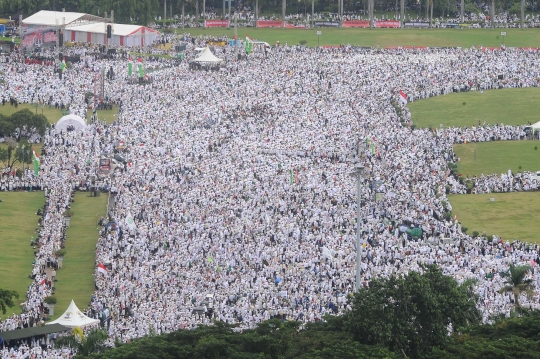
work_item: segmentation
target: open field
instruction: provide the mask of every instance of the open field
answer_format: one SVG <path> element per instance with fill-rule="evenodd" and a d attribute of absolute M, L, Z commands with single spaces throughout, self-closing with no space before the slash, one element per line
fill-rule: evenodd
<path fill-rule="evenodd" d="M 48 105 L 42 106 L 43 105 L 38 105 L 36 113 L 36 104 L 19 104 L 17 108 L 16 108 L 8 103 L 2 107 L 0 103 L 0 114 L 7 116 L 9 116 L 15 112 L 19 111 L 23 109 L 29 109 L 32 113 L 43 114 L 47 119 L 51 123 L 56 123 L 62 116 L 62 111 L 53 107 L 50 110 Z"/>
<path fill-rule="evenodd" d="M 88 197 L 89 192 L 76 192 L 75 201 L 71 206 L 74 214 L 71 220 L 70 227 L 67 231 L 67 238 L 65 243 L 66 255 L 63 261 L 63 267 L 57 271 L 57 278 L 55 295 L 58 300 L 55 310 L 55 314 L 50 319 L 55 319 L 61 315 L 73 299 L 79 308 L 85 308 L 89 302 L 94 290 L 95 250 L 98 237 L 97 222 L 106 213 L 107 196 L 103 195 L 99 197 Z"/>
<path fill-rule="evenodd" d="M 97 113 L 99 121 L 101 121 L 101 123 L 104 119 L 108 124 L 112 124 L 117 118 L 118 110 L 118 106 L 113 106 L 113 110 L 98 110 Z M 90 123 L 90 121 L 92 114 L 92 110 L 88 110 L 90 111 L 87 111 L 87 123 Z"/>
<path fill-rule="evenodd" d="M 30 245 L 31 238 L 37 238 L 37 232 L 36 232 L 38 217 L 36 213 L 38 209 L 44 205 L 44 192 L 0 192 L 1 201 L 0 206 L 0 288 L 5 289 L 14 290 L 18 292 L 20 298 L 14 302 L 19 303 L 25 302 L 26 292 L 31 281 L 28 277 L 32 270 L 32 263 L 34 259 L 34 250 Z M 21 309 L 18 305 L 12 308 L 8 308 L 6 315 L 0 314 L 0 320 L 14 313 L 21 313 Z"/>
<path fill-rule="evenodd" d="M 540 237 L 538 233 L 538 224 L 540 220 L 540 192 L 522 192 L 518 193 L 498 193 L 475 195 L 450 195 L 448 197 L 453 208 L 453 213 L 457 215 L 459 220 L 463 226 L 468 228 L 468 235 L 477 230 L 481 235 L 485 230 L 487 235 L 494 234 L 503 238 L 503 240 L 511 240 L 516 239 L 529 242 L 540 243 Z M 490 198 L 495 198 L 494 202 L 489 201 Z"/>
<path fill-rule="evenodd" d="M 540 171 L 540 141 L 534 140 L 529 141 L 501 141 L 478 143 L 457 144 L 453 146 L 455 154 L 461 159 L 458 163 L 458 172 L 464 175 L 488 175 L 506 173 L 510 168 L 515 174 L 519 171 Z M 476 162 L 475 159 L 475 149 L 476 151 Z"/>
<path fill-rule="evenodd" d="M 485 122 L 489 124 L 502 123 L 506 125 L 523 125 L 529 122 L 534 123 L 539 121 L 539 109 L 538 100 L 540 96 L 540 88 L 523 88 L 519 89 L 512 89 L 490 90 L 482 93 L 475 91 L 449 94 L 416 101 L 408 104 L 413 122 L 417 127 L 427 127 L 432 126 L 438 128 L 442 123 L 444 127 L 472 127 Z"/>
<path fill-rule="evenodd" d="M 260 29 L 248 27 L 238 29 L 238 35 L 240 39 L 245 38 L 246 34 L 257 40 L 266 41 L 273 46 L 277 40 L 283 44 L 296 45 L 301 40 L 307 40 L 307 46 L 318 46 L 316 31 L 323 31 L 320 40 L 320 46 L 346 44 L 358 46 L 377 46 L 381 47 L 394 46 L 465 47 L 477 46 L 481 45 L 487 47 L 497 47 L 501 45 L 500 30 L 480 29 L 403 29 L 357 29 L 345 28 L 341 29 L 331 28 L 305 29 L 284 29 L 268 28 Z M 507 33 L 504 42 L 507 47 L 538 47 L 540 43 L 540 29 L 504 29 Z M 187 28 L 183 31 L 180 27 L 176 33 L 188 32 L 195 35 L 220 36 L 225 35 L 233 39 L 234 32 L 233 28 L 229 29 L 223 28 Z"/>

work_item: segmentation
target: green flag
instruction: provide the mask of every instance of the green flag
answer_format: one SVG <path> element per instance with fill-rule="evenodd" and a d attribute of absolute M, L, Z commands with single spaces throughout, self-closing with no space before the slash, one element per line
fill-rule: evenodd
<path fill-rule="evenodd" d="M 40 160 L 37 154 L 33 148 L 32 149 L 33 157 L 33 161 L 35 174 L 36 176 L 39 174 Z"/>
<path fill-rule="evenodd" d="M 144 71 L 143 66 L 142 59 L 140 56 L 138 59 L 138 67 L 139 77 L 144 77 Z"/>
<path fill-rule="evenodd" d="M 246 34 L 245 44 L 244 42 L 246 54 L 248 54 L 248 55 L 252 52 L 253 46 L 253 44 L 251 40 Z"/>
<path fill-rule="evenodd" d="M 293 184 L 294 179 L 293 175 L 293 171 L 294 170 L 290 169 L 290 183 Z"/>
<path fill-rule="evenodd" d="M 207 259 L 209 263 L 213 263 L 214 262 L 212 258 L 209 256 L 208 255 Z"/>
<path fill-rule="evenodd" d="M 132 76 L 133 72 L 133 63 L 130 58 L 130 61 L 128 63 L 128 76 Z"/>

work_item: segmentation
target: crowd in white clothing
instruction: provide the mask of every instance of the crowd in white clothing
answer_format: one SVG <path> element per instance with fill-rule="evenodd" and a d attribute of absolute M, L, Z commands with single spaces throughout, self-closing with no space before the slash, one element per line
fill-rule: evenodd
<path fill-rule="evenodd" d="M 512 264 L 533 264 L 529 275 L 538 286 L 538 246 L 505 239 L 472 238 L 461 231 L 460 223 L 448 217 L 447 185 L 460 194 L 463 184 L 451 176 L 452 144 L 464 141 L 522 138 L 522 127 L 480 126 L 473 129 L 416 130 L 411 124 L 409 110 L 397 99 L 402 89 L 410 100 L 445 94 L 453 91 L 537 86 L 540 73 L 539 53 L 522 50 L 487 52 L 477 49 L 402 49 L 388 50 L 347 48 L 316 50 L 285 46 L 274 49 L 269 55 L 255 53 L 246 60 L 234 61 L 234 52 L 219 53 L 228 61 L 220 72 L 191 71 L 186 63 L 155 69 L 152 84 L 141 86 L 127 81 L 127 62 L 121 58 L 96 60 L 90 56 L 68 70 L 61 81 L 50 69 L 28 65 L 23 77 L 0 62 L 9 95 L 28 102 L 27 91 L 39 80 L 36 96 L 52 96 L 68 103 L 71 112 L 85 115 L 84 92 L 91 87 L 95 72 L 102 66 L 113 67 L 117 77 L 106 81 L 105 94 L 122 106 L 117 122 L 109 126 L 95 122 L 80 132 L 57 133 L 54 129 L 45 134 L 45 148 L 39 177 L 47 196 L 33 281 L 27 294 L 26 313 L 37 323 L 41 318 L 43 298 L 52 292 L 51 283 L 43 283 L 42 261 L 47 261 L 63 243 L 62 214 L 70 204 L 72 192 L 96 173 L 100 154 L 114 151 L 117 141 L 125 142 L 128 167 L 107 182 L 115 194 L 107 217 L 116 224 L 103 228 L 96 247 L 96 264 L 105 264 L 107 272 L 95 271 L 96 288 L 88 314 L 99 318 L 107 307 L 110 311 L 110 338 L 132 339 L 153 332 L 161 333 L 211 323 L 213 318 L 247 328 L 273 317 L 303 321 L 321 320 L 325 314 L 340 314 L 348 309 L 347 297 L 355 291 L 356 185 L 351 173 L 356 162 L 364 165 L 360 230 L 364 246 L 361 277 L 365 287 L 373 277 L 395 275 L 421 269 L 421 263 L 435 263 L 460 282 L 474 277 L 484 322 L 498 314 L 509 315 L 513 307 L 513 295 L 498 293 L 503 284 L 502 274 Z M 475 179 L 479 191 L 493 191 L 491 183 L 502 183 L 506 189 L 529 185 L 526 173 L 499 177 L 486 176 Z M 520 298 L 522 306 L 537 308 L 539 285 L 531 298 Z M 405 230 L 415 227 L 423 229 L 421 238 L 410 238 Z M 511 80 L 497 80 L 498 73 Z"/>

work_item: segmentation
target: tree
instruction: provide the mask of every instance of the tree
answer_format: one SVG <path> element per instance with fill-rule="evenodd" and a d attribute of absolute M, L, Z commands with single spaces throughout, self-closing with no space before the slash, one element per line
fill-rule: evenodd
<path fill-rule="evenodd" d="M 79 327 L 75 327 L 72 334 L 67 336 L 62 337 L 56 340 L 55 345 L 60 348 L 64 348 L 66 347 L 75 349 L 78 355 L 86 357 L 91 354 L 104 352 L 107 348 L 104 344 L 108 337 L 108 335 L 106 331 L 99 329 L 94 329 L 90 331 L 86 337 L 84 335 L 82 331 Z"/>
<path fill-rule="evenodd" d="M 443 347 L 449 340 L 449 330 L 468 325 L 479 323 L 480 313 L 476 307 L 476 299 L 470 281 L 460 285 L 451 277 L 443 275 L 437 265 L 422 266 L 423 273 L 411 272 L 406 275 L 372 280 L 369 289 L 363 288 L 356 293 L 353 300 L 353 309 L 347 316 L 346 324 L 352 334 L 360 343 L 386 347 L 395 352 L 400 352 L 405 356 L 422 357 L 433 349 Z"/>
<path fill-rule="evenodd" d="M 505 284 L 507 285 L 501 289 L 500 293 L 508 292 L 512 292 L 514 296 L 514 300 L 516 311 L 518 314 L 521 308 L 519 301 L 519 296 L 521 293 L 525 293 L 530 296 L 535 286 L 532 283 L 532 279 L 524 279 L 531 268 L 531 267 L 527 265 L 521 265 L 517 266 L 512 264 L 507 272 L 503 273 L 503 277 L 506 277 Z"/>
<path fill-rule="evenodd" d="M 2 289 L 0 287 L 0 310 L 1 308 L 3 314 L 6 314 L 7 308 L 10 308 L 16 305 L 13 301 L 13 298 L 19 298 L 19 294 L 15 291 L 8 290 Z"/>
<path fill-rule="evenodd" d="M 441 350 L 437 350 L 428 358 L 435 359 L 445 359 L 462 358 L 473 359 L 496 358 L 538 358 L 540 350 L 540 343 L 538 336 L 540 329 L 540 312 L 536 311 L 525 312 L 523 317 L 515 318 L 506 318 L 499 320 L 492 324 L 478 325 L 465 328 L 459 333 L 453 334 L 450 344 Z"/>
<path fill-rule="evenodd" d="M 10 138 L 6 141 L 7 147 L 4 149 L 0 149 L 0 161 L 4 163 L 6 167 L 13 167 L 16 163 L 27 164 L 32 163 L 32 148 L 30 144 L 24 139 L 19 143 L 14 140 Z"/>

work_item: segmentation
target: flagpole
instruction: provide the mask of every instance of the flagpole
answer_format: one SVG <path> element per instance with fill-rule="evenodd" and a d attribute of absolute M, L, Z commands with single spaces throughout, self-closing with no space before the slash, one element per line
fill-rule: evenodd
<path fill-rule="evenodd" d="M 235 10 L 234 17 L 234 27 L 235 51 L 235 58 L 238 59 L 238 48 L 237 43 L 238 39 L 237 34 L 237 13 Z"/>

